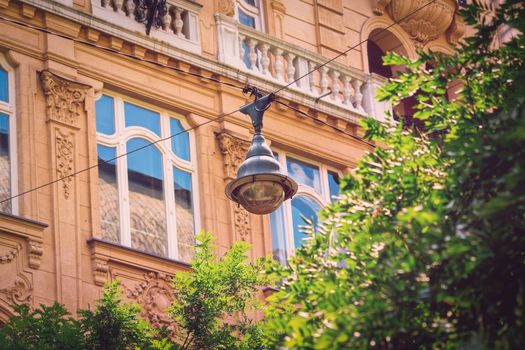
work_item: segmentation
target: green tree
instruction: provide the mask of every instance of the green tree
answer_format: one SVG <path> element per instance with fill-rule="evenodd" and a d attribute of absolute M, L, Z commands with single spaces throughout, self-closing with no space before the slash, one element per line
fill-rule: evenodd
<path fill-rule="evenodd" d="M 173 284 L 175 300 L 170 310 L 170 314 L 180 328 L 180 349 L 264 349 L 262 344 L 263 334 L 256 324 L 250 318 L 250 311 L 256 310 L 259 305 L 257 297 L 258 287 L 267 285 L 268 280 L 262 272 L 266 260 L 260 260 L 253 264 L 248 263 L 247 252 L 250 246 L 243 242 L 236 242 L 229 251 L 219 258 L 215 253 L 216 247 L 213 243 L 213 236 L 208 233 L 201 233 L 197 238 L 194 261 L 192 263 L 192 270 L 188 272 L 178 272 L 175 276 Z"/>
<path fill-rule="evenodd" d="M 450 56 L 421 51 L 416 62 L 394 55 L 387 55 L 385 63 L 405 66 L 406 70 L 385 86 L 380 97 L 396 103 L 407 96 L 416 96 L 418 103 L 414 117 L 425 122 L 425 130 L 408 130 L 401 124 L 389 126 L 366 120 L 367 137 L 383 144 L 361 160 L 355 177 L 344 178 L 340 199 L 321 212 L 323 225 L 290 262 L 289 267 L 272 270 L 284 280 L 279 292 L 273 295 L 267 313 L 266 331 L 270 345 L 302 349 L 521 349 L 525 343 L 525 148 L 525 41 L 525 7 L 522 1 L 509 0 L 496 10 L 476 2 L 461 12 L 465 20 L 477 30 L 476 36 L 469 39 Z M 505 23 L 517 29 L 519 34 L 500 48 L 494 48 L 495 37 Z M 450 101 L 445 97 L 450 83 L 459 81 L 464 86 L 457 99 Z"/>
<path fill-rule="evenodd" d="M 79 320 L 72 318 L 70 314 L 62 305 L 55 303 L 51 306 L 40 305 L 37 309 L 31 311 L 27 305 L 13 306 L 17 315 L 11 317 L 4 327 L 0 329 L 0 349 L 5 350 L 77 350 L 81 349 L 90 350 L 156 349 L 163 350 L 171 349 L 172 345 L 155 330 L 150 327 L 145 321 L 139 318 L 139 309 L 137 305 L 126 304 L 122 302 L 121 293 L 118 287 L 118 282 L 109 283 L 104 289 L 102 299 L 98 301 L 95 311 L 85 310 L 79 311 Z"/>

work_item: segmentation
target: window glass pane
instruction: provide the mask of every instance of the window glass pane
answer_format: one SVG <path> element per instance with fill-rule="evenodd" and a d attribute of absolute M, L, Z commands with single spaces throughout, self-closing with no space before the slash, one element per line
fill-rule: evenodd
<path fill-rule="evenodd" d="M 333 200 L 333 197 L 339 195 L 339 177 L 337 173 L 332 172 L 328 172 L 328 180 L 330 196 L 330 200 Z"/>
<path fill-rule="evenodd" d="M 296 248 L 301 247 L 303 239 L 308 236 L 304 233 L 305 226 L 309 225 L 308 221 L 311 221 L 315 228 L 317 224 L 318 218 L 317 213 L 320 209 L 319 205 L 311 199 L 305 196 L 297 196 L 293 198 L 291 203 L 292 207 L 292 216 L 294 231 L 294 244 Z"/>
<path fill-rule="evenodd" d="M 286 254 L 286 241 L 285 237 L 284 216 L 284 207 L 282 204 L 279 208 L 270 214 L 271 235 L 273 256 L 280 264 L 285 265 L 287 257 Z"/>
<path fill-rule="evenodd" d="M 195 243 L 194 228 L 194 222 L 192 196 L 192 189 L 191 174 L 174 167 L 173 172 L 176 210 L 177 232 L 179 260 L 186 262 L 190 262 L 193 257 L 193 248 Z"/>
<path fill-rule="evenodd" d="M 99 185 L 100 210 L 101 220 L 101 231 L 103 239 L 114 242 L 119 242 L 120 225 L 119 224 L 118 187 L 116 165 L 116 160 L 114 160 L 117 150 L 113 147 L 109 147 L 101 145 L 97 145 L 98 161 Z"/>
<path fill-rule="evenodd" d="M 0 100 L 2 101 L 9 102 L 8 80 L 8 75 L 7 71 L 0 67 Z"/>
<path fill-rule="evenodd" d="M 188 133 L 183 130 L 185 130 L 179 120 L 171 117 L 170 121 L 171 135 L 178 135 L 171 138 L 172 146 L 172 151 L 180 158 L 188 161 L 190 160 L 189 143 L 189 137 Z"/>
<path fill-rule="evenodd" d="M 159 113 L 125 102 L 124 104 L 125 124 L 126 127 L 133 126 L 140 126 L 150 130 L 159 136 L 160 136 L 160 117 Z"/>
<path fill-rule="evenodd" d="M 96 130 L 101 133 L 111 135 L 115 132 L 114 111 L 114 99 L 109 96 L 104 95 L 99 99 L 95 102 L 96 112 Z"/>
<path fill-rule="evenodd" d="M 320 179 L 320 175 L 319 168 L 315 166 L 306 163 L 292 158 L 287 158 L 287 166 L 288 174 L 299 184 L 305 185 L 311 187 L 319 193 L 321 192 Z"/>
<path fill-rule="evenodd" d="M 250 5 L 255 7 L 256 6 L 255 1 L 256 0 L 244 0 L 244 2 Z"/>
<path fill-rule="evenodd" d="M 238 8 L 239 17 L 239 21 L 240 23 L 249 27 L 255 28 L 255 21 L 254 17 L 251 16 L 244 12 L 243 10 L 239 9 Z"/>
<path fill-rule="evenodd" d="M 10 173 L 9 146 L 9 118 L 6 114 L 0 113 L 0 200 L 4 200 L 11 196 Z M 0 211 L 2 212 L 11 213 L 11 201 L 8 201 L 0 203 Z"/>
<path fill-rule="evenodd" d="M 159 150 L 154 146 L 149 146 L 133 153 L 127 155 L 128 169 L 129 203 L 130 211 L 131 247 L 159 255 L 167 255 L 166 220 L 162 163 L 162 156 Z M 145 146 L 150 143 L 143 139 L 136 138 L 127 141 L 127 151 L 129 152 Z"/>

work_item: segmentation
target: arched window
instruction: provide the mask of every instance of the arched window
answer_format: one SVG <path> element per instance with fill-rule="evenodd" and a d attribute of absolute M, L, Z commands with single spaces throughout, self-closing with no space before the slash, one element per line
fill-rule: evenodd
<path fill-rule="evenodd" d="M 296 156 L 291 156 L 278 150 L 275 155 L 279 161 L 284 172 L 298 183 L 298 191 L 291 201 L 286 201 L 274 212 L 270 216 L 273 255 L 275 259 L 284 264 L 287 258 L 293 253 L 294 249 L 300 247 L 307 236 L 305 229 L 311 224 L 316 227 L 318 219 L 317 214 L 321 207 L 339 194 L 339 176 L 338 172 L 329 168 L 323 164 L 317 164 L 308 160 L 303 160 Z"/>
<path fill-rule="evenodd" d="M 246 26 L 259 30 L 264 30 L 263 18 L 262 13 L 262 0 L 237 0 L 236 12 L 237 18 L 240 23 Z"/>
<path fill-rule="evenodd" d="M 194 158 L 191 145 L 193 135 L 184 132 L 183 119 L 165 111 L 154 110 L 119 96 L 104 94 L 96 100 L 96 115 L 99 168 L 99 187 L 101 230 L 102 239 L 121 244 L 146 252 L 187 262 L 192 261 L 195 226 L 198 222 L 195 218 L 195 207 L 194 203 L 196 183 Z"/>
<path fill-rule="evenodd" d="M 16 127 L 15 98 L 14 71 L 1 54 L 0 57 L 0 200 L 4 200 L 12 196 L 12 194 L 17 192 L 16 159 Z M 17 199 L 0 203 L 0 212 L 17 214 Z"/>

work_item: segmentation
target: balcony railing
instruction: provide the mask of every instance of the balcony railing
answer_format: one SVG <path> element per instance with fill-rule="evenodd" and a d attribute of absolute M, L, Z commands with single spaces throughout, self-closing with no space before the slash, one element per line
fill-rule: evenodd
<path fill-rule="evenodd" d="M 372 115 L 379 120 L 383 120 L 386 112 L 391 109 L 389 105 L 375 101 L 375 93 L 378 87 L 384 83 L 384 79 L 374 74 L 371 75 L 336 62 L 321 66 L 327 59 L 322 56 L 268 35 L 239 24 L 231 18 L 218 14 L 216 18 L 218 37 L 218 61 L 243 71 L 249 74 L 283 85 L 294 82 L 289 88 L 294 91 L 306 95 L 315 101 L 321 100 L 333 105 L 340 107 L 360 116 Z M 317 67 L 321 67 L 313 73 L 295 82 L 294 81 Z"/>
<path fill-rule="evenodd" d="M 201 5 L 189 0 L 167 0 L 167 13 L 159 19 L 160 28 L 152 27 L 150 34 L 151 37 L 168 43 L 185 50 L 196 53 L 201 53 L 201 49 L 198 26 L 198 15 Z M 137 5 L 134 0 L 93 0 L 93 15 L 96 17 L 114 25 L 136 32 L 145 33 L 145 13 L 143 8 Z"/>

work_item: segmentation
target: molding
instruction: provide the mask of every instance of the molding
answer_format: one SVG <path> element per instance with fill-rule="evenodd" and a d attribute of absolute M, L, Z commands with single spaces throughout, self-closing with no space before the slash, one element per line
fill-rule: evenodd
<path fill-rule="evenodd" d="M 71 127 L 79 128 L 79 118 L 84 107 L 84 103 L 87 92 L 90 86 L 76 82 L 70 80 L 59 76 L 47 70 L 40 71 L 40 78 L 46 99 L 48 121 L 54 121 L 65 125 Z"/>
<path fill-rule="evenodd" d="M 117 243 L 110 242 L 95 238 L 90 238 L 87 243 L 91 251 L 91 258 L 95 284 L 101 287 L 108 277 L 111 265 L 122 265 L 145 271 L 152 271 L 167 274 L 173 274 L 174 271 L 185 271 L 190 269 L 190 265 L 186 263 L 123 246 Z"/>
<path fill-rule="evenodd" d="M 44 253 L 43 244 L 43 232 L 49 225 L 10 214 L 0 213 L 0 236 L 3 235 L 19 237 L 24 238 L 27 244 L 27 250 L 29 266 L 34 269 L 38 269 L 41 264 L 42 257 Z"/>
<path fill-rule="evenodd" d="M 229 181 L 235 179 L 239 165 L 243 162 L 246 157 L 246 154 L 251 143 L 233 136 L 227 133 L 222 132 L 217 135 L 219 146 L 224 157 L 225 180 Z M 233 214 L 235 231 L 242 240 L 246 240 L 251 233 L 250 214 L 243 208 L 239 205 L 232 204 L 233 206 Z"/>

